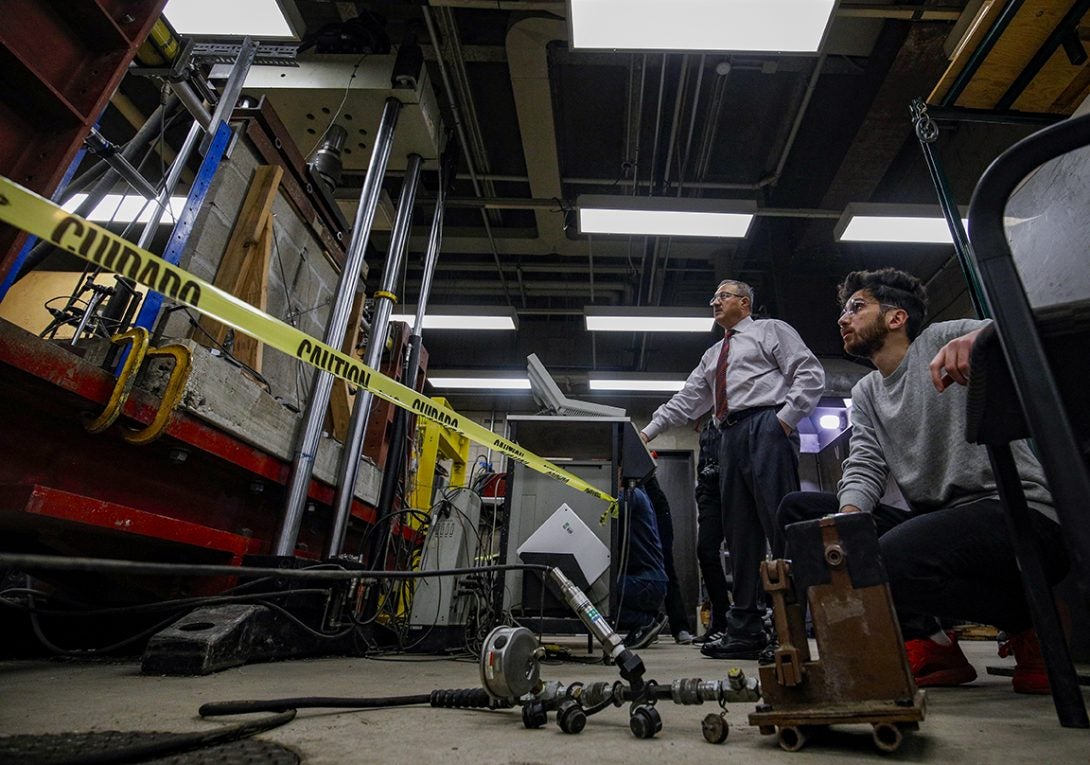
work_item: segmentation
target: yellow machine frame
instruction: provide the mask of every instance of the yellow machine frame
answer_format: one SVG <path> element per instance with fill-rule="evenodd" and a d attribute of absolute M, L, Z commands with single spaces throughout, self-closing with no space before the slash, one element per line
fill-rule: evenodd
<path fill-rule="evenodd" d="M 451 460 L 450 486 L 465 486 L 470 442 L 468 438 L 433 421 L 423 418 L 418 418 L 418 444 L 419 456 L 415 482 L 409 497 L 409 506 L 427 512 L 431 506 L 434 489 L 436 468 L 440 459 Z M 431 399 L 441 406 L 448 407 L 448 402 L 442 396 Z"/>

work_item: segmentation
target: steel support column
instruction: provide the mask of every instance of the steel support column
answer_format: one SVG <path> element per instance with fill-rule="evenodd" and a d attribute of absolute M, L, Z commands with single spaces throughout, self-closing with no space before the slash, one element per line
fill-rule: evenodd
<path fill-rule="evenodd" d="M 376 296 L 365 362 L 371 368 L 379 370 L 388 332 L 389 319 L 395 299 L 394 291 L 401 269 L 401 263 L 411 230 L 413 211 L 422 161 L 420 155 L 412 154 L 409 158 L 388 248 L 382 285 Z M 367 423 L 374 397 L 370 390 L 361 389 L 357 394 L 338 469 L 333 521 L 325 553 L 328 559 L 340 554 L 347 528 Z M 400 448 L 395 443 L 390 449 Z M 377 523 L 383 523 L 380 516 Z"/>
<path fill-rule="evenodd" d="M 376 136 L 371 158 L 361 193 L 360 201 L 353 227 L 353 232 L 323 340 L 327 344 L 339 349 L 342 345 L 378 202 L 389 156 L 401 103 L 393 98 L 387 98 Z M 318 444 L 332 388 L 333 376 L 327 372 L 319 371 L 314 374 L 311 395 L 303 422 L 298 432 L 291 473 L 288 484 L 284 515 L 273 552 L 275 556 L 290 557 L 294 552 Z"/>
<path fill-rule="evenodd" d="M 448 183 L 453 174 L 453 167 L 445 167 L 440 170 L 439 189 L 437 194 L 423 270 L 420 294 L 417 303 L 417 309 L 409 342 L 408 357 L 403 378 L 409 386 L 414 386 L 420 364 L 423 322 L 442 241 L 442 229 Z M 391 430 L 390 442 L 379 495 L 376 526 L 380 527 L 371 537 L 387 537 L 389 530 L 388 525 L 406 451 L 408 427 L 411 415 L 404 408 L 397 408 Z M 383 545 L 376 542 L 375 549 L 382 549 Z"/>

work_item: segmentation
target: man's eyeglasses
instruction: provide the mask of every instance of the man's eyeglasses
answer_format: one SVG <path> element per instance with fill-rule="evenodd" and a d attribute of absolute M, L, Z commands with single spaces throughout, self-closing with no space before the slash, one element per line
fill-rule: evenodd
<path fill-rule="evenodd" d="M 879 302 L 869 301 L 862 298 L 855 298 L 847 302 L 844 306 L 838 318 L 843 318 L 845 315 L 852 316 L 856 315 L 869 305 L 876 304 L 885 309 L 895 309 L 899 306 Z"/>
<path fill-rule="evenodd" d="M 718 301 L 720 302 L 725 301 L 731 297 L 745 297 L 741 294 L 724 291 L 721 291 L 714 294 L 709 304 L 713 304 Z"/>

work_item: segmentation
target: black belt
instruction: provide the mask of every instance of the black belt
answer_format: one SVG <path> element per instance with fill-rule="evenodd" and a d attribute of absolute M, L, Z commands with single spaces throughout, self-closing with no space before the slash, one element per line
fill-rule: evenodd
<path fill-rule="evenodd" d="M 772 411 L 776 411 L 782 408 L 782 404 L 776 405 L 753 407 L 739 411 L 729 411 L 727 415 L 719 424 L 720 431 L 737 424 L 746 419 L 761 412 Z"/>

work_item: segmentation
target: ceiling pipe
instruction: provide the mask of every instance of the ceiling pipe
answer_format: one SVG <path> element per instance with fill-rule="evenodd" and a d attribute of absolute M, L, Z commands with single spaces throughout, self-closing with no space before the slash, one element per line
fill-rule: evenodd
<path fill-rule="evenodd" d="M 452 112 L 456 130 L 476 196 L 482 196 L 480 184 L 470 152 L 465 128 L 452 87 L 450 77 L 439 45 L 434 23 L 429 9 L 426 5 L 422 10 L 431 43 L 437 54 L 436 60 Z M 509 306 L 513 304 L 500 262 L 498 251 L 487 212 L 482 211 L 481 215 L 486 234 L 499 276 L 504 295 Z"/>
<path fill-rule="evenodd" d="M 508 31 L 505 39 L 511 83 L 532 197 L 559 199 L 563 197 L 548 65 L 548 45 L 556 40 L 567 41 L 568 33 L 566 20 L 532 17 L 515 22 Z M 535 219 L 539 237 L 559 253 L 573 254 L 573 249 L 564 236 L 564 216 L 535 212 Z"/>
<path fill-rule="evenodd" d="M 449 94 L 452 99 L 457 99 L 459 109 L 469 142 L 463 149 L 472 156 L 474 167 L 481 173 L 487 173 L 489 169 L 488 155 L 465 66 L 465 61 L 457 25 L 450 9 L 442 9 L 437 13 L 438 29 L 444 40 L 446 57 L 442 61 L 447 65 L 453 89 Z M 496 192 L 492 182 L 482 179 L 483 196 L 495 196 Z M 490 223 L 496 224 L 500 223 L 499 215 L 491 214 Z M 441 56 L 443 52 L 437 50 L 437 56 Z"/>
<path fill-rule="evenodd" d="M 817 60 L 803 95 L 800 106 L 797 111 L 785 144 L 779 158 L 775 171 L 758 182 L 757 187 L 774 186 L 778 183 L 804 118 L 806 114 L 826 59 L 826 54 L 822 53 Z"/>
<path fill-rule="evenodd" d="M 498 209 L 550 209 L 556 212 L 559 202 L 555 199 L 527 198 L 492 198 L 453 197 L 448 199 L 447 206 L 464 208 L 483 207 Z M 842 210 L 807 208 L 785 208 L 765 207 L 756 209 L 755 215 L 759 217 L 830 218 L 838 218 L 843 214 Z M 421 197 L 419 201 L 423 204 L 434 202 L 434 198 Z"/>
<path fill-rule="evenodd" d="M 699 105 L 701 101 L 701 94 L 706 58 L 706 54 L 701 54 L 697 70 L 697 75 L 686 140 L 685 149 L 681 156 L 678 170 L 677 197 L 681 196 L 684 185 L 686 172 L 690 162 L 694 130 L 697 120 Z"/>
<path fill-rule="evenodd" d="M 718 77 L 714 83 L 713 90 L 708 110 L 708 115 L 705 119 L 701 135 L 696 164 L 696 175 L 698 179 L 706 176 L 710 162 L 724 102 L 728 76 L 734 67 L 732 63 L 728 61 L 725 67 L 717 66 Z M 690 183 L 688 188 L 700 190 L 712 187 L 707 184 Z M 746 184 L 751 191 L 757 189 L 757 184 Z"/>
<path fill-rule="evenodd" d="M 533 280 L 527 279 L 524 284 L 528 292 L 540 292 L 547 291 L 554 293 L 559 291 L 570 292 L 589 293 L 589 285 L 575 282 L 560 280 Z M 464 292 L 476 290 L 478 295 L 482 289 L 491 295 L 497 289 L 489 283 L 477 280 L 465 279 L 458 280 L 448 279 L 432 288 L 435 293 Z M 600 282 L 595 288 L 599 290 L 618 291 L 630 290 L 630 285 L 626 282 Z M 410 286 L 419 286 L 418 282 L 411 280 L 406 282 Z M 440 301 L 433 300 L 433 304 L 442 305 Z"/>
<path fill-rule="evenodd" d="M 631 171 L 631 195 L 637 195 L 639 180 L 641 135 L 639 114 L 642 116 L 646 79 L 647 56 L 645 52 L 639 56 L 639 83 L 638 90 L 634 90 L 635 86 L 635 78 L 634 74 L 637 60 L 635 54 L 630 55 L 628 87 L 626 102 L 625 131 L 625 157 Z M 633 93 L 637 93 L 635 108 L 633 108 Z"/>
<path fill-rule="evenodd" d="M 462 273 L 480 273 L 487 264 L 479 262 L 443 263 L 436 267 L 436 272 L 449 273 L 453 272 Z M 556 274 L 556 266 L 549 264 L 521 264 L 517 267 L 527 274 Z M 597 266 L 592 267 L 596 273 L 603 274 L 626 275 L 631 272 L 627 266 L 618 265 L 614 266 Z M 588 264 L 565 264 L 564 270 L 565 274 L 588 273 L 592 270 Z"/>
<path fill-rule="evenodd" d="M 758 187 L 757 183 L 695 182 L 685 182 L 684 186 L 688 189 L 715 190 L 752 190 Z M 565 185 L 597 186 L 614 187 L 618 182 L 616 178 L 562 177 L 560 182 Z M 518 175 L 487 173 L 477 173 L 478 180 L 485 181 L 519 183 L 530 183 L 530 177 L 523 175 Z M 351 185 L 346 183 L 337 190 L 335 197 L 340 198 L 355 198 L 358 194 L 358 190 L 354 191 Z M 394 169 L 387 173 L 387 177 L 398 177 L 402 175 L 402 171 Z M 676 182 L 669 182 L 665 191 L 675 191 Z M 346 173 L 342 178 L 342 182 L 353 179 L 353 173 Z"/>

